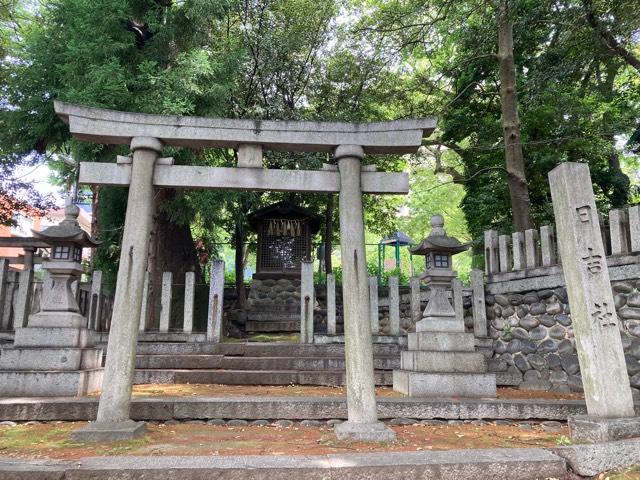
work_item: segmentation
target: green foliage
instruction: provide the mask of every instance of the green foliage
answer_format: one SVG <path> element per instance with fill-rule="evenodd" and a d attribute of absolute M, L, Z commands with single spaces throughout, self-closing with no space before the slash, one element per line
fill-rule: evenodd
<path fill-rule="evenodd" d="M 572 440 L 568 437 L 564 435 L 559 436 L 556 441 L 557 445 L 562 446 L 567 446 L 572 445 Z"/>
<path fill-rule="evenodd" d="M 497 50 L 497 23 L 491 2 L 437 0 L 432 2 L 383 0 L 363 0 L 356 3 L 360 14 L 355 26 L 356 34 L 368 38 L 370 44 L 381 47 L 369 49 L 364 64 L 372 58 L 387 60 L 381 75 L 386 75 L 399 95 L 386 97 L 387 109 L 395 109 L 399 117 L 439 114 L 439 130 L 434 138 L 425 142 L 455 152 L 455 158 L 445 159 L 434 167 L 465 188 L 461 204 L 471 237 L 479 244 L 483 230 L 491 227 L 505 233 L 512 230 L 509 194 L 505 179 Z M 553 221 L 546 173 L 562 161 L 589 162 L 600 208 L 620 207 L 629 201 L 629 180 L 618 166 L 623 154 L 620 140 L 631 138 L 638 129 L 639 73 L 603 43 L 600 33 L 586 22 L 585 2 L 507 0 L 514 11 L 514 46 L 522 137 L 532 212 L 538 224 Z M 621 8 L 609 0 L 592 2 L 601 27 L 608 30 L 632 52 L 638 52 L 638 38 L 632 34 L 640 28 L 640 19 L 626 1 Z M 630 143 L 626 155 L 633 156 Z"/>

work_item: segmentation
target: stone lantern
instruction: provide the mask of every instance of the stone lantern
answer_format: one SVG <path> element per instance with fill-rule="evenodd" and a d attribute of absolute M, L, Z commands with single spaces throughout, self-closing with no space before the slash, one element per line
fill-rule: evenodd
<path fill-rule="evenodd" d="M 49 274 L 49 282 L 44 286 L 40 312 L 29 319 L 29 326 L 58 327 L 83 327 L 86 323 L 86 318 L 82 316 L 75 296 L 71 288 L 73 282 L 80 279 L 83 269 L 81 264 L 83 247 L 96 247 L 99 243 L 90 237 L 78 224 L 79 208 L 68 200 L 65 209 L 65 219 L 57 225 L 51 226 L 40 232 L 33 232 L 34 236 L 51 245 L 50 261 L 44 263 L 43 267 Z"/>
<path fill-rule="evenodd" d="M 49 273 L 44 283 L 40 311 L 29 316 L 27 325 L 16 325 L 13 345 L 2 349 L 0 356 L 0 391 L 3 395 L 18 396 L 52 396 L 85 395 L 100 388 L 102 379 L 102 348 L 95 347 L 93 335 L 87 327 L 87 320 L 81 313 L 70 284 L 79 279 L 82 272 L 82 248 L 95 247 L 98 243 L 82 230 L 77 221 L 79 208 L 68 201 L 65 210 L 65 219 L 59 224 L 48 228 L 41 232 L 34 232 L 35 236 L 52 246 L 50 260 L 44 263 L 43 268 Z"/>
<path fill-rule="evenodd" d="M 475 351 L 475 338 L 473 333 L 466 333 L 462 315 L 457 318 L 448 293 L 452 288 L 452 281 L 457 275 L 452 269 L 452 256 L 468 249 L 469 245 L 447 235 L 444 229 L 444 222 L 442 216 L 436 215 L 431 218 L 432 232 L 419 244 L 410 251 L 415 255 L 425 255 L 427 268 L 421 279 L 430 286 L 430 297 L 422 319 L 416 323 L 416 333 L 408 333 L 408 350 L 401 352 L 401 368 L 393 371 L 393 389 L 409 396 L 426 397 L 448 397 L 452 396 L 473 397 L 496 397 L 496 379 L 494 374 L 487 373 L 487 364 L 483 354 Z"/>
<path fill-rule="evenodd" d="M 432 230 L 429 235 L 418 245 L 410 250 L 413 255 L 424 255 L 426 259 L 426 271 L 420 278 L 429 285 L 431 292 L 430 299 L 423 315 L 423 319 L 416 324 L 416 332 L 425 331 L 434 326 L 428 324 L 435 322 L 446 331 L 464 331 L 464 325 L 452 323 L 455 319 L 455 313 L 446 293 L 452 288 L 451 282 L 458 274 L 452 270 L 452 256 L 467 250 L 471 244 L 463 244 L 457 239 L 446 234 L 443 217 L 435 214 L 431 219 Z"/>

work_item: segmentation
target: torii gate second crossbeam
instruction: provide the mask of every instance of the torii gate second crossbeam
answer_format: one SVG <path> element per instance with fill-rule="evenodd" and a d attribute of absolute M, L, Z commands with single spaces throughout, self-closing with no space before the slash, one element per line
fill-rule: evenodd
<path fill-rule="evenodd" d="M 130 144 L 133 158 L 119 157 L 115 164 L 81 163 L 80 183 L 129 186 L 128 200 L 103 384 L 96 421 L 74 433 L 74 437 L 83 440 L 109 440 L 130 438 L 144 431 L 144 425 L 130 420 L 130 401 L 143 288 L 153 207 L 154 187 L 200 188 L 339 193 L 341 253 L 343 272 L 343 282 L 348 420 L 335 428 L 338 437 L 374 441 L 389 441 L 395 438 L 394 432 L 377 420 L 368 296 L 368 279 L 366 267 L 362 193 L 404 194 L 408 192 L 408 178 L 406 173 L 377 172 L 360 165 L 365 154 L 414 153 L 435 127 L 435 118 L 371 123 L 261 121 L 153 115 L 106 110 L 55 102 L 55 111 L 69 125 L 71 133 L 80 140 L 111 144 Z M 194 166 L 173 166 L 170 159 L 161 158 L 163 146 L 210 147 L 236 148 L 238 152 L 238 168 L 221 168 Z M 331 152 L 338 167 L 328 165 L 318 171 L 284 170 L 266 170 L 262 164 L 262 148 L 285 151 Z"/>

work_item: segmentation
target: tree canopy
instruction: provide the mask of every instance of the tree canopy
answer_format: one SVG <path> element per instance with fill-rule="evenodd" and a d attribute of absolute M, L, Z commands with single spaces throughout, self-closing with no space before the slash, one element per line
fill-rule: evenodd
<path fill-rule="evenodd" d="M 380 120 L 437 115 L 439 128 L 418 156 L 375 158 L 380 169 L 412 171 L 412 192 L 408 199 L 367 196 L 364 202 L 368 230 L 383 236 L 401 227 L 418 239 L 427 233 L 429 216 L 437 210 L 444 212 L 453 234 L 478 242 L 487 227 L 506 232 L 529 224 L 553 221 L 546 173 L 561 161 L 588 161 L 601 207 L 618 207 L 638 199 L 638 154 L 640 147 L 640 20 L 631 0 L 502 0 L 457 2 L 453 0 L 188 0 L 45 0 L 35 3 L 10 0 L 0 3 L 0 51 L 2 55 L 2 102 L 0 106 L 0 195 L 44 209 L 48 202 L 17 176 L 17 167 L 48 162 L 62 179 L 73 179 L 75 161 L 111 161 L 127 149 L 74 142 L 53 110 L 53 99 L 112 109 L 154 113 L 265 119 Z M 338 222 L 332 196 L 190 191 L 165 191 L 157 198 L 158 212 L 155 220 L 156 270 L 181 262 L 182 268 L 198 269 L 194 240 L 212 255 L 219 240 L 245 242 L 250 235 L 246 223 L 246 213 L 272 201 L 290 197 Z M 115 272 L 126 199 L 117 189 L 95 188 L 89 193 L 96 213 L 96 233 L 103 242 L 96 261 L 104 270 Z M 233 166 L 236 152 L 223 149 L 172 149 L 176 163 Z M 267 168 L 317 168 L 329 160 L 325 155 L 266 153 Z M 178 243 L 183 254 L 162 258 L 162 253 Z M 0 222 L 11 222 L 13 207 L 0 211 Z M 334 237 L 340 233 L 327 228 L 322 237 Z"/>

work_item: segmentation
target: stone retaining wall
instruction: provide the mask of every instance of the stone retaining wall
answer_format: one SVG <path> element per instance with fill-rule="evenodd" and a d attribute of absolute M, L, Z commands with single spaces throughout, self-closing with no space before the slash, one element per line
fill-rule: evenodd
<path fill-rule="evenodd" d="M 525 389 L 548 389 L 558 392 L 582 392 L 582 383 L 566 290 L 563 286 L 552 288 L 491 295 L 486 294 L 486 308 L 490 335 L 493 340 L 493 355 L 489 362 L 490 371 L 511 373 L 523 376 L 519 387 Z M 613 281 L 612 286 L 616 308 L 621 325 L 621 335 L 634 398 L 640 398 L 640 279 L 628 279 L 623 281 Z"/>

